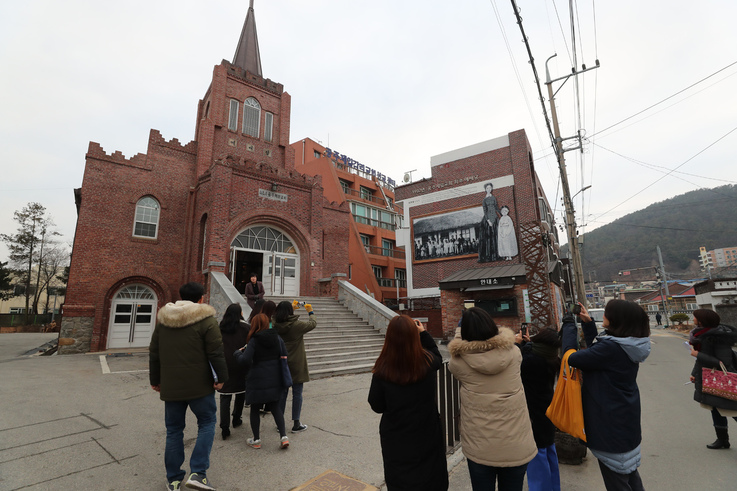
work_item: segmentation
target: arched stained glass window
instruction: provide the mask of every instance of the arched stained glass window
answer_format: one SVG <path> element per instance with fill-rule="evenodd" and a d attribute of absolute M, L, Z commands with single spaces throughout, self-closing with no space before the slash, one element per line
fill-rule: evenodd
<path fill-rule="evenodd" d="M 258 101 L 254 97 L 250 97 L 244 101 L 243 130 L 244 133 L 250 136 L 258 138 L 260 129 L 260 117 L 261 107 Z"/>
<path fill-rule="evenodd" d="M 155 300 L 156 298 L 152 290 L 142 285 L 129 285 L 120 290 L 114 299 L 148 300 Z"/>
<path fill-rule="evenodd" d="M 232 246 L 236 247 L 273 252 L 288 253 L 296 254 L 298 252 L 289 238 L 281 232 L 273 228 L 262 226 L 256 226 L 245 230 L 238 235 L 233 241 Z"/>
<path fill-rule="evenodd" d="M 139 237 L 156 238 L 159 220 L 159 215 L 160 205 L 154 198 L 147 196 L 139 200 L 136 206 L 134 228 L 133 235 Z"/>

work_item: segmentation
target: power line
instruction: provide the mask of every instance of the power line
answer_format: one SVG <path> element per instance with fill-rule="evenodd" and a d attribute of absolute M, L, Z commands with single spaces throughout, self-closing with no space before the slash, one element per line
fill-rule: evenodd
<path fill-rule="evenodd" d="M 707 76 L 683 89 L 650 106 L 620 121 L 609 126 L 602 130 L 597 133 L 591 135 L 591 137 L 607 131 L 608 130 L 643 113 L 656 106 L 684 92 L 725 70 L 736 64 L 737 64 L 737 61 L 735 61 Z"/>

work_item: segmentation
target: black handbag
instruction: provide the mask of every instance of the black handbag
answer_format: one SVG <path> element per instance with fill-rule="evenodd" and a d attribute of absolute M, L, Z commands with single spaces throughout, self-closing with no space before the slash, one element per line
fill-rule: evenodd
<path fill-rule="evenodd" d="M 284 388 L 292 387 L 293 382 L 290 370 L 288 365 L 287 352 L 284 342 L 280 338 L 280 360 L 281 374 L 282 384 Z"/>

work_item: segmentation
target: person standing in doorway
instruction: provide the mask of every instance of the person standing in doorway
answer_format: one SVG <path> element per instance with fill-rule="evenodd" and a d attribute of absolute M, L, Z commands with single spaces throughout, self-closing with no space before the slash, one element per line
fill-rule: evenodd
<path fill-rule="evenodd" d="M 198 427 L 198 434 L 190 459 L 191 474 L 185 485 L 190 488 L 201 490 L 214 490 L 206 476 L 217 420 L 217 407 L 214 395 L 216 389 L 220 390 L 228 379 L 228 372 L 223 350 L 223 343 L 214 308 L 201 303 L 205 288 L 200 284 L 192 282 L 182 286 L 179 291 L 181 300 L 174 303 L 168 303 L 159 310 L 149 349 L 150 385 L 165 403 L 166 444 L 164 457 L 169 491 L 179 490 L 186 473 L 181 467 L 184 461 L 184 432 L 187 407 L 196 415 Z"/>
<path fill-rule="evenodd" d="M 256 301 L 264 298 L 265 291 L 262 282 L 258 281 L 256 272 L 251 274 L 249 283 L 246 285 L 245 292 L 248 305 L 253 309 Z"/>

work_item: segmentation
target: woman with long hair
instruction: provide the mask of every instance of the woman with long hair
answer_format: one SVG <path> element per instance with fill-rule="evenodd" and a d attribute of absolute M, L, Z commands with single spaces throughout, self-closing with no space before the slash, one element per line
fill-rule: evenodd
<path fill-rule="evenodd" d="M 433 339 L 421 323 L 405 315 L 395 317 L 389 322 L 382 350 L 374 366 L 368 401 L 373 411 L 382 414 L 379 428 L 386 484 L 388 491 L 414 489 L 428 491 L 448 490 L 448 476 L 441 422 L 435 399 L 437 371 L 442 365 L 442 357 Z"/>
<path fill-rule="evenodd" d="M 511 329 L 497 327 L 490 315 L 483 309 L 473 307 L 464 311 L 461 319 L 460 340 L 457 336 L 448 346 L 451 356 L 449 369 L 460 382 L 460 429 L 462 450 L 466 457 L 473 491 L 494 490 L 498 480 L 499 491 L 522 491 L 527 464 L 536 456 L 537 452 L 527 407 L 520 371 L 522 355 L 515 345 L 515 335 Z"/>
<path fill-rule="evenodd" d="M 275 331 L 269 328 L 269 318 L 263 314 L 257 314 L 252 320 L 247 345 L 236 352 L 235 357 L 238 362 L 250 367 L 246 381 L 245 401 L 250 405 L 250 421 L 253 437 L 247 440 L 248 445 L 257 449 L 261 448 L 260 429 L 260 411 L 265 407 L 273 416 L 281 437 L 280 448 L 284 449 L 289 446 L 289 440 L 286 433 L 283 415 L 278 408 L 281 395 L 285 389 L 283 385 L 281 357 L 287 352 L 284 343 Z"/>
<path fill-rule="evenodd" d="M 710 449 L 726 449 L 730 448 L 727 417 L 733 417 L 737 422 L 737 402 L 702 392 L 702 368 L 709 368 L 721 370 L 720 362 L 724 364 L 726 369 L 730 372 L 737 372 L 737 362 L 732 348 L 737 342 L 737 328 L 720 324 L 721 318 L 716 312 L 706 309 L 699 309 L 693 312 L 695 328 L 690 332 L 689 342 L 692 347 L 691 353 L 696 359 L 690 379 L 694 384 L 694 399 L 703 407 L 710 410 L 717 438 L 713 443 L 706 445 Z"/>
<path fill-rule="evenodd" d="M 245 367 L 236 362 L 233 353 L 246 344 L 249 330 L 249 325 L 242 319 L 242 308 L 240 304 L 234 303 L 228 306 L 220 324 L 220 330 L 222 335 L 224 354 L 228 370 L 229 377 L 220 390 L 220 424 L 223 441 L 230 436 L 230 408 L 233 395 L 235 395 L 232 417 L 233 428 L 241 426 L 245 397 L 245 382 L 247 371 Z"/>
<path fill-rule="evenodd" d="M 294 302 L 282 301 L 276 307 L 273 318 L 273 327 L 284 341 L 288 351 L 288 362 L 293 381 L 292 390 L 292 415 L 293 425 L 291 431 L 294 433 L 301 432 L 307 429 L 307 425 L 300 422 L 303 399 L 303 385 L 310 380 L 305 347 L 303 338 L 306 333 L 316 328 L 316 321 L 312 307 L 309 303 L 304 306 L 308 314 L 308 321 L 300 321 L 298 316 L 294 314 L 293 308 Z M 288 393 L 287 388 L 282 394 L 279 407 L 283 415 L 285 412 Z"/>
<path fill-rule="evenodd" d="M 587 446 L 598 460 L 601 473 L 607 490 L 645 490 L 638 469 L 641 458 L 641 408 L 639 388 L 636 380 L 640 364 L 648 357 L 651 350 L 649 320 L 646 312 L 635 302 L 616 299 L 606 303 L 602 325 L 606 330 L 598 336 L 595 322 L 581 303 L 579 315 L 587 347 L 572 354 L 568 358 L 570 365 L 582 371 L 582 402 Z M 578 334 L 575 319 L 571 313 L 563 317 L 562 336 L 563 352 L 578 348 Z"/>
<path fill-rule="evenodd" d="M 555 427 L 545 414 L 552 401 L 556 376 L 559 370 L 561 361 L 559 357 L 560 340 L 556 329 L 544 328 L 531 338 L 521 331 L 516 336 L 516 343 L 522 352 L 521 376 L 534 438 L 538 451 L 534 459 L 527 464 L 527 480 L 529 491 L 561 491 L 558 459 L 555 444 Z"/>

